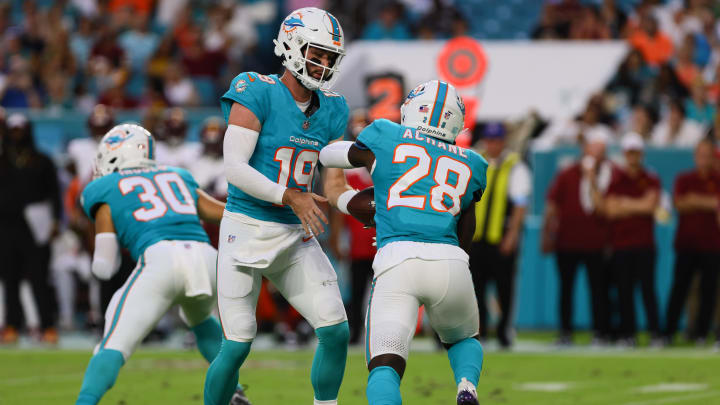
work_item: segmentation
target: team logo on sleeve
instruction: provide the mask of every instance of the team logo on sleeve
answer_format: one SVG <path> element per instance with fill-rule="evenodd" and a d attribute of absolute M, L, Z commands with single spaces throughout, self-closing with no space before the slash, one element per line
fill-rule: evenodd
<path fill-rule="evenodd" d="M 237 81 L 235 85 L 235 91 L 239 93 L 241 93 L 245 91 L 247 87 L 247 82 L 244 80 L 241 79 Z"/>

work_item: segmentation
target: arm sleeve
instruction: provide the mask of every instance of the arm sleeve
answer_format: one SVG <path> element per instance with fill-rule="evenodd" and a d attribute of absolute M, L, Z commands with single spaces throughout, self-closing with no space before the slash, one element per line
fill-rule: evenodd
<path fill-rule="evenodd" d="M 319 156 L 320 163 L 325 167 L 349 169 L 355 167 L 349 162 L 348 153 L 354 142 L 348 141 L 339 141 L 328 145 L 321 149 Z"/>
<path fill-rule="evenodd" d="M 248 194 L 256 198 L 276 204 L 282 204 L 282 198 L 286 187 L 274 182 L 252 167 L 249 162 L 258 140 L 259 132 L 235 125 L 229 125 L 224 138 L 223 149 L 223 154 L 226 178 L 228 182 Z"/>
<path fill-rule="evenodd" d="M 120 266 L 121 261 L 120 256 L 120 251 L 117 240 L 116 234 L 111 232 L 95 234 L 95 249 L 92 262 L 92 273 L 98 278 L 102 280 L 108 280 L 116 273 Z"/>

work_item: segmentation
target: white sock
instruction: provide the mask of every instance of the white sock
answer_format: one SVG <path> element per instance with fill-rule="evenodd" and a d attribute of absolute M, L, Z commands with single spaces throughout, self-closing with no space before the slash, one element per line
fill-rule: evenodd
<path fill-rule="evenodd" d="M 462 378 L 460 383 L 458 385 L 458 393 L 462 392 L 462 391 L 466 390 L 470 392 L 475 395 L 477 395 L 475 385 L 469 382 L 466 378 Z"/>
<path fill-rule="evenodd" d="M 315 399 L 314 400 L 314 405 L 336 405 L 338 404 L 337 399 L 333 400 L 322 401 Z"/>

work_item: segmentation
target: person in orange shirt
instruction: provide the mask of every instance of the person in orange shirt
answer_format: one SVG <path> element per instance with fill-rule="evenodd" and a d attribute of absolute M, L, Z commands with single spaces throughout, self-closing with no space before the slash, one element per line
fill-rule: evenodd
<path fill-rule="evenodd" d="M 629 39 L 630 45 L 641 52 L 646 63 L 652 66 L 656 66 L 668 62 L 673 55 L 673 43 L 669 36 L 659 30 L 656 19 L 650 15 L 644 15 L 641 20 L 640 27 L 630 34 Z"/>

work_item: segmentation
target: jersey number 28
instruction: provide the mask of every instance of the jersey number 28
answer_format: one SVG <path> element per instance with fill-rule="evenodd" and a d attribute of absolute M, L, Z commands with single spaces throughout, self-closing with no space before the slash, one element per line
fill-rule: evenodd
<path fill-rule="evenodd" d="M 133 215 L 136 220 L 144 222 L 153 220 L 164 216 L 167 211 L 169 205 L 172 210 L 179 214 L 191 214 L 196 215 L 197 211 L 191 194 L 187 186 L 178 173 L 172 172 L 166 172 L 155 175 L 153 180 L 145 177 L 137 176 L 123 178 L 118 184 L 121 193 L 125 195 L 139 187 L 143 190 L 138 194 L 140 201 L 151 204 L 150 208 L 143 207 L 134 211 Z M 173 184 L 182 197 L 183 201 L 179 200 L 173 187 Z M 157 194 L 159 189 L 160 195 Z"/>
<path fill-rule="evenodd" d="M 466 193 L 472 174 L 470 167 L 462 162 L 447 156 L 441 156 L 435 161 L 433 177 L 435 185 L 429 189 L 430 207 L 434 210 L 440 212 L 448 212 L 456 216 L 460 211 L 462 198 Z M 406 163 L 408 158 L 416 159 L 417 163 L 405 173 L 390 187 L 387 204 L 388 211 L 391 207 L 400 206 L 424 210 L 426 205 L 426 195 L 403 195 L 409 188 L 422 179 L 428 176 L 433 165 L 432 159 L 424 147 L 412 144 L 401 144 L 396 147 L 393 158 L 393 163 Z M 454 184 L 449 184 L 450 172 L 455 174 L 456 180 Z M 446 195 L 453 203 L 448 207 L 444 201 Z"/>

